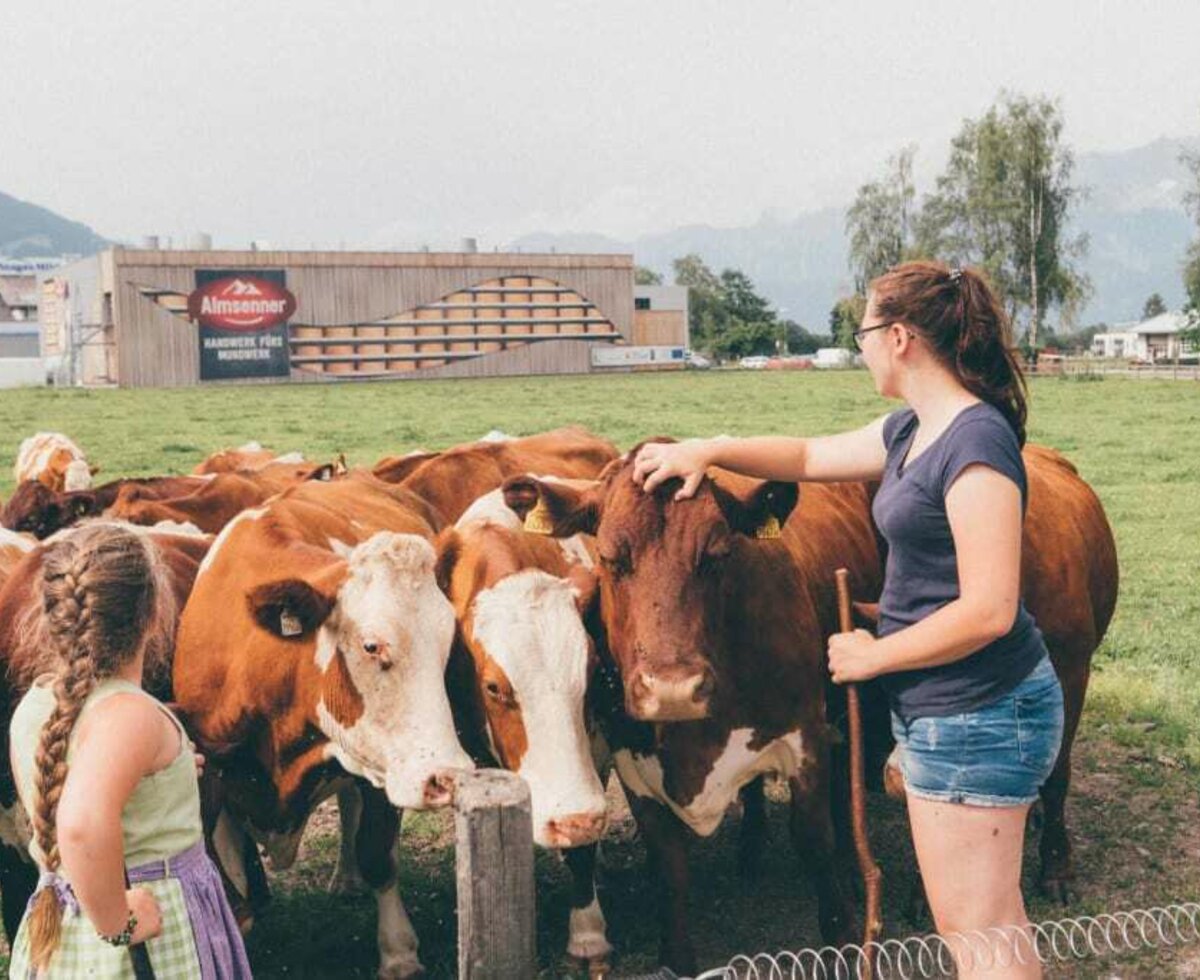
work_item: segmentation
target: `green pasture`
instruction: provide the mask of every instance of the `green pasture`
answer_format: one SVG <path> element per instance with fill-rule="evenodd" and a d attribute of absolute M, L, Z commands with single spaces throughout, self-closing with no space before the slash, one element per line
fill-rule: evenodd
<path fill-rule="evenodd" d="M 1100 495 L 1117 536 L 1122 591 L 1115 620 L 1097 657 L 1077 760 L 1078 786 L 1068 810 L 1079 843 L 1080 903 L 1071 911 L 1126 908 L 1200 896 L 1200 823 L 1196 781 L 1200 750 L 1200 383 L 1111 378 L 1035 380 L 1031 387 L 1030 439 L 1062 450 Z M 577 422 L 627 448 L 645 436 L 770 433 L 821 434 L 860 424 L 893 407 L 876 395 L 865 372 L 725 372 L 373 384 L 94 391 L 22 390 L 0 393 L 0 496 L 12 491 L 11 461 L 21 438 L 40 429 L 66 432 L 82 446 L 105 478 L 186 472 L 207 453 L 253 439 L 281 452 L 301 449 L 314 460 L 344 453 L 351 464 L 370 464 L 381 456 L 471 440 L 496 427 L 517 436 Z M 336 845 L 327 829 L 310 834 L 300 868 L 280 878 L 275 901 L 249 942 L 258 975 L 270 977 L 370 976 L 375 955 L 373 902 L 322 893 Z M 715 966 L 734 954 L 815 941 L 813 904 L 787 845 L 783 805 L 772 807 L 773 843 L 788 860 L 772 862 L 763 883 L 751 889 L 734 878 L 731 826 L 696 848 L 696 935 L 704 961 Z M 441 815 L 406 818 L 405 895 L 432 976 L 454 975 L 453 856 Z M 620 816 L 605 848 L 601 887 L 624 972 L 654 965 L 654 912 L 641 871 L 641 850 L 628 820 Z M 889 881 L 889 931 L 903 935 L 929 925 L 906 921 L 899 906 L 909 873 L 902 813 L 882 801 L 872 807 L 873 834 Z M 559 975 L 568 875 L 551 854 L 538 859 L 540 946 L 547 976 Z M 1071 972 L 1071 976 L 1183 975 L 1147 966 L 1148 973 Z M 1037 903 L 1034 917 L 1058 917 L 1062 910 Z"/>

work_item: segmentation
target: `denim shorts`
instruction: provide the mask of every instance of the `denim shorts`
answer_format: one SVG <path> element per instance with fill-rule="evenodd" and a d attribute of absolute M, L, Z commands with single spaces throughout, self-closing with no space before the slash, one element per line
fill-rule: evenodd
<path fill-rule="evenodd" d="M 987 807 L 1013 807 L 1032 803 L 1056 764 L 1064 727 L 1063 697 L 1060 683 L 1049 659 L 1045 657 L 1015 689 L 997 699 L 971 711 L 953 715 L 918 717 L 906 721 L 892 711 L 892 730 L 897 743 L 906 792 L 923 799 Z"/>

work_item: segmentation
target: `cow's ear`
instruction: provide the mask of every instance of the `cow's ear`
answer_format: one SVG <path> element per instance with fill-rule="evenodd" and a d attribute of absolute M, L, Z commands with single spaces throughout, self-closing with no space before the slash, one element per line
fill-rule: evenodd
<path fill-rule="evenodd" d="M 569 537 L 580 533 L 595 534 L 600 520 L 602 495 L 601 486 L 597 484 L 582 488 L 561 483 L 539 480 L 531 476 L 523 475 L 508 478 L 503 485 L 504 503 L 522 519 L 526 531 L 557 537 Z"/>
<path fill-rule="evenodd" d="M 462 539 L 454 527 L 445 530 L 438 537 L 435 543 L 437 557 L 434 570 L 437 583 L 442 592 L 449 596 L 452 575 L 461 553 Z"/>
<path fill-rule="evenodd" d="M 713 488 L 714 496 L 732 530 L 751 537 L 764 538 L 778 538 L 783 525 L 797 504 L 799 497 L 799 488 L 796 483 L 765 481 L 747 495 L 738 495 L 714 483 Z"/>
<path fill-rule="evenodd" d="M 586 617 L 598 594 L 598 579 L 593 571 L 580 564 L 571 565 L 567 575 L 567 579 L 571 586 L 577 608 L 581 617 Z"/>
<path fill-rule="evenodd" d="M 261 628 L 283 639 L 298 640 L 308 637 L 328 618 L 336 602 L 336 596 L 324 593 L 302 579 L 290 578 L 264 584 L 253 589 L 247 598 L 250 613 Z"/>
<path fill-rule="evenodd" d="M 88 469 L 91 476 L 94 476 L 100 472 L 102 468 L 99 464 L 92 464 L 88 463 Z"/>

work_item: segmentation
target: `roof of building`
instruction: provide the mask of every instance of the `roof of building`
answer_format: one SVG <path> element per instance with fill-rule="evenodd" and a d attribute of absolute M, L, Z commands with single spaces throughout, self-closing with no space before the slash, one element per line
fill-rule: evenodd
<path fill-rule="evenodd" d="M 1184 313 L 1176 312 L 1166 312 L 1126 328 L 1131 332 L 1143 335 L 1150 334 L 1174 334 L 1179 332 L 1187 326 L 1187 317 Z"/>

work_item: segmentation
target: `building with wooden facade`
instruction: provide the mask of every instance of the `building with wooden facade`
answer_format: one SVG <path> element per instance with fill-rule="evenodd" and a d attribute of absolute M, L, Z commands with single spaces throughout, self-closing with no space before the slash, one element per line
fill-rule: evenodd
<path fill-rule="evenodd" d="M 651 351 L 632 363 L 682 367 L 687 338 L 686 290 L 660 290 L 649 300 L 640 286 L 636 305 L 632 256 L 498 253 L 227 251 L 114 248 L 47 273 L 39 282 L 44 350 L 58 359 L 60 383 L 166 386 L 228 381 L 265 382 L 467 377 L 588 372 L 624 362 L 594 355 L 597 348 L 636 347 Z"/>

